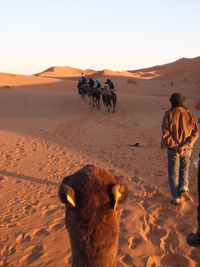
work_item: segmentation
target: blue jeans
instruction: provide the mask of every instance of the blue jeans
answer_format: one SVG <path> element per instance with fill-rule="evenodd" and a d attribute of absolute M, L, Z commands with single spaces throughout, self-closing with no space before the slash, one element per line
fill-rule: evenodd
<path fill-rule="evenodd" d="M 170 188 L 173 199 L 174 198 L 180 197 L 180 191 L 188 190 L 189 183 L 188 178 L 188 172 L 190 163 L 190 159 L 192 151 L 191 149 L 187 150 L 182 154 L 181 155 L 173 151 L 168 149 L 168 175 Z"/>

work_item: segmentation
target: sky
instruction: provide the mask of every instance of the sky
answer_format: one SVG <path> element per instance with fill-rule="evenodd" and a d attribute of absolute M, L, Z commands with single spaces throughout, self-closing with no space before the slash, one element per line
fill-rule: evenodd
<path fill-rule="evenodd" d="M 89 69 L 100 70 L 104 69 L 119 70 L 131 70 L 169 63 L 184 57 L 191 58 L 200 56 L 200 0 L 194 0 L 0 0 L 0 72 L 4 72 L 29 75 L 40 72 L 50 67 L 57 66 L 68 66 L 83 69 Z"/>

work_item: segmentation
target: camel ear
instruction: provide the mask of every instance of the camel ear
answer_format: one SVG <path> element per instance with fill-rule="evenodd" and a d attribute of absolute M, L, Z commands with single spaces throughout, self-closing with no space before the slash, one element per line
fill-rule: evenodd
<path fill-rule="evenodd" d="M 115 210 L 117 208 L 118 204 L 119 201 L 123 199 L 124 195 L 125 189 L 124 185 L 120 184 L 115 184 L 114 186 L 113 184 L 112 191 L 112 192 L 114 200 L 114 205 L 113 209 Z"/>
<path fill-rule="evenodd" d="M 74 192 L 73 188 L 65 184 L 63 186 L 63 191 L 66 197 L 66 200 L 74 207 L 76 207 L 75 190 Z"/>

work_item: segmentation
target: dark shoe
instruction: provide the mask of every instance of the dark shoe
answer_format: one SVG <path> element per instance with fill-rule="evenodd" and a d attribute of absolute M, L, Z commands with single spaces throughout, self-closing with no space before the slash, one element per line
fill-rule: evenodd
<path fill-rule="evenodd" d="M 186 240 L 187 240 L 188 245 L 193 246 L 195 247 L 200 246 L 200 234 L 196 233 L 190 233 L 187 238 Z"/>
<path fill-rule="evenodd" d="M 178 205 L 183 202 L 183 199 L 180 197 L 176 198 L 173 198 L 171 202 L 172 204 L 177 205 Z"/>

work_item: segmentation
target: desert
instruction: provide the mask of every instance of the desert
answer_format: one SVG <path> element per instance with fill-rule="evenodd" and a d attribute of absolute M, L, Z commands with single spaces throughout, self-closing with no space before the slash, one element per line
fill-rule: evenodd
<path fill-rule="evenodd" d="M 120 177 L 121 181 L 128 186 L 128 195 L 126 200 L 121 206 L 121 215 L 119 241 L 117 256 L 117 267 L 140 266 L 172 266 L 191 267 L 200 265 L 200 259 L 199 248 L 194 248 L 187 245 L 186 238 L 189 233 L 195 231 L 197 226 L 197 205 L 198 201 L 197 188 L 197 167 L 193 163 L 198 156 L 200 145 L 199 138 L 196 143 L 193 151 L 189 173 L 190 191 L 194 201 L 188 201 L 174 207 L 170 202 L 171 198 L 167 175 L 167 151 L 160 148 L 161 134 L 161 125 L 164 112 L 170 108 L 169 98 L 172 93 L 179 92 L 186 97 L 185 105 L 192 111 L 196 118 L 200 118 L 200 114 L 195 108 L 194 102 L 200 91 L 200 57 L 193 58 L 182 58 L 176 61 L 157 66 L 137 70 L 115 71 L 105 69 L 100 71 L 79 69 L 67 67 L 51 67 L 45 71 L 32 75 L 23 75 L 4 73 L 0 73 L 0 204 L 0 266 L 39 266 L 58 267 L 71 266 L 71 250 L 69 236 L 65 228 L 65 221 L 64 206 L 58 199 L 58 189 L 63 178 L 75 172 L 86 165 L 91 164 L 104 169 Z M 103 84 L 107 78 L 111 78 L 115 85 L 117 96 L 117 104 L 115 113 L 105 111 L 102 104 L 99 110 L 81 99 L 78 93 L 77 83 L 81 73 L 98 80 Z M 139 142 L 139 146 L 133 145 Z"/>

